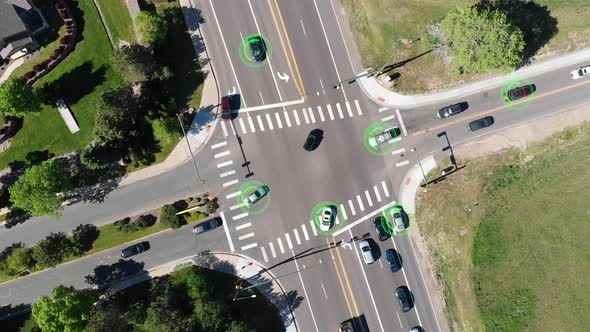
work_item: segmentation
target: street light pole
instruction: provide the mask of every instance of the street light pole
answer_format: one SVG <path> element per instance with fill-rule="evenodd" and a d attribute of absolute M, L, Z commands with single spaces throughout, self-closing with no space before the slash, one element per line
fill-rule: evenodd
<path fill-rule="evenodd" d="M 185 131 L 183 122 L 181 118 L 180 114 L 177 114 L 178 119 L 180 123 L 181 128 L 187 144 L 191 157 L 196 174 L 203 193 L 205 193 L 204 182 L 201 178 L 197 167 L 196 161 L 193 154 L 188 138 Z"/>

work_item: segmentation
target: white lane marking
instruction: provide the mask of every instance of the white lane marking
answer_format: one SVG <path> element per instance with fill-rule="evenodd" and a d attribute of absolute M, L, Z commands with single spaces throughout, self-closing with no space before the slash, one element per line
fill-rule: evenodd
<path fill-rule="evenodd" d="M 402 322 L 401 320 L 398 312 L 396 312 L 396 314 L 398 319 L 399 325 L 400 323 L 400 328 L 404 329 L 403 328 Z"/>
<path fill-rule="evenodd" d="M 308 110 L 310 118 L 312 123 L 315 123 L 316 122 L 315 117 L 313 113 L 313 111 L 311 107 L 309 107 Z"/>
<path fill-rule="evenodd" d="M 242 97 L 242 103 L 243 101 L 245 107 L 247 107 L 243 92 L 242 91 L 232 62 L 229 53 L 224 37 L 221 31 L 220 25 L 217 17 L 216 14 L 215 8 L 213 7 L 212 0 L 209 0 L 210 7 L 211 7 L 216 24 L 217 27 L 224 47 L 225 52 L 229 62 L 233 75 L 238 87 L 239 92 Z"/>
<path fill-rule="evenodd" d="M 255 248 L 253 247 L 257 247 L 257 243 L 254 243 L 244 246 L 241 247 L 241 250 L 244 251 L 248 249 Z"/>
<path fill-rule="evenodd" d="M 243 134 L 246 134 L 247 133 L 246 129 L 245 124 L 242 118 L 239 118 L 238 120 Z"/>
<path fill-rule="evenodd" d="M 311 314 L 314 325 L 316 329 L 316 332 L 320 332 L 319 331 L 313 312 L 315 312 L 312 310 L 308 295 L 305 286 L 303 282 L 303 279 L 301 275 L 298 263 L 293 251 L 291 249 L 291 253 L 296 266 L 296 267 L 304 293 L 306 299 L 308 299 L 308 300 L 304 302 L 307 302 L 309 310 Z"/>
<path fill-rule="evenodd" d="M 297 127 L 298 126 L 300 125 L 300 121 L 296 110 L 292 110 L 292 112 L 294 116 Z"/>
<path fill-rule="evenodd" d="M 401 148 L 401 149 L 394 150 L 392 153 L 392 155 L 394 155 L 402 153 L 406 151 L 406 149 L 405 148 Z"/>
<path fill-rule="evenodd" d="M 389 115 L 391 116 L 387 116 L 381 119 L 381 120 L 385 122 L 386 121 L 392 120 L 393 119 L 397 116 L 395 115 Z"/>
<path fill-rule="evenodd" d="M 277 238 L 277 240 L 279 247 L 281 253 L 285 253 L 285 251 L 283 245 L 282 240 L 281 238 Z"/>
<path fill-rule="evenodd" d="M 247 114 L 248 113 L 258 111 L 275 108 L 290 106 L 304 103 L 304 98 L 300 98 L 302 99 L 283 102 L 282 102 L 251 107 L 240 108 L 239 113 Z M 273 78 L 274 80 L 274 75 Z"/>
<path fill-rule="evenodd" d="M 319 82 L 320 81 L 321 88 L 324 95 L 325 95 L 325 91 L 322 80 L 320 78 Z"/>
<path fill-rule="evenodd" d="M 264 127 L 262 120 L 260 116 L 261 115 L 257 115 L 256 117 L 261 131 L 264 131 L 265 130 Z"/>
<path fill-rule="evenodd" d="M 226 221 L 225 216 L 223 212 L 220 212 L 220 216 L 222 220 L 222 223 L 229 245 L 231 253 L 235 251 L 233 243 L 229 232 L 229 228 Z"/>
<path fill-rule="evenodd" d="M 251 225 L 251 223 L 250 222 L 240 225 L 236 226 L 235 229 L 236 231 L 240 230 L 244 228 L 250 227 Z"/>
<path fill-rule="evenodd" d="M 297 244 L 300 245 L 301 243 L 301 242 L 297 229 L 293 229 L 293 233 L 294 233 Z"/>
<path fill-rule="evenodd" d="M 306 124 L 309 124 L 310 123 L 307 113 L 307 111 L 304 107 L 303 112 L 303 113 Z"/>
<path fill-rule="evenodd" d="M 320 120 L 323 122 L 325 121 L 325 119 L 321 106 L 317 106 L 318 111 L 320 116 Z"/>
<path fill-rule="evenodd" d="M 341 37 L 342 40 L 344 44 L 345 50 L 347 54 L 351 68 L 352 72 L 356 72 L 352 63 L 351 57 L 348 49 L 346 41 L 344 38 L 341 27 L 339 22 L 338 17 L 336 14 L 335 8 L 333 4 L 332 0 L 330 0 L 331 6 L 333 10 L 334 15 L 336 19 L 337 24 Z"/>
<path fill-rule="evenodd" d="M 251 132 L 253 133 L 256 132 L 252 118 L 249 114 L 248 117 L 247 117 Z"/>
<path fill-rule="evenodd" d="M 235 205 L 230 207 L 230 211 L 236 210 L 237 209 L 246 205 L 245 202 L 241 202 L 243 203 L 237 204 Z"/>
<path fill-rule="evenodd" d="M 365 195 L 367 199 L 369 206 L 373 207 L 371 206 L 373 206 L 372 200 L 371 198 L 368 190 L 365 190 Z"/>
<path fill-rule="evenodd" d="M 263 105 L 264 104 L 265 104 L 263 97 L 260 91 L 259 92 L 260 97 Z"/>
<path fill-rule="evenodd" d="M 236 136 L 236 131 L 235 126 L 233 122 L 230 122 L 230 127 L 234 136 Z"/>
<path fill-rule="evenodd" d="M 287 239 L 287 244 L 289 249 L 292 249 L 293 247 L 290 237 L 290 234 L 289 233 L 285 233 L 286 241 Z"/>
<path fill-rule="evenodd" d="M 360 256 L 359 251 L 356 245 L 353 247 L 357 257 L 357 260 L 361 269 L 367 288 L 368 288 L 370 297 L 376 314 L 378 319 L 379 324 L 381 328 L 382 332 L 385 332 L 379 313 L 379 311 L 376 305 L 368 279 L 366 275 L 364 263 L 361 260 Z M 352 233 L 349 228 L 349 233 L 352 239 L 353 236 Z"/>
<path fill-rule="evenodd" d="M 396 163 L 396 165 L 394 166 L 399 167 L 409 164 L 409 160 L 407 160 L 400 162 Z"/>
<path fill-rule="evenodd" d="M 343 216 L 343 220 L 349 219 L 348 218 L 343 204 L 340 204 L 340 211 L 342 212 Z"/>
<path fill-rule="evenodd" d="M 313 220 L 310 220 L 310 223 L 312 231 L 315 237 L 316 236 L 318 235 L 317 231 L 315 227 L 315 224 Z"/>
<path fill-rule="evenodd" d="M 309 238 L 307 230 L 305 226 L 305 224 L 302 224 L 301 226 L 303 234 L 304 234 L 304 237 L 306 241 L 309 241 Z"/>
<path fill-rule="evenodd" d="M 237 172 L 234 170 L 230 170 L 230 171 L 222 173 L 219 175 L 221 178 L 235 174 Z"/>
<path fill-rule="evenodd" d="M 239 191 L 226 195 L 226 199 L 230 199 L 237 196 L 241 194 L 241 191 Z"/>
<path fill-rule="evenodd" d="M 247 234 L 246 234 L 238 237 L 239 240 L 243 240 L 254 236 L 254 232 L 252 232 Z"/>
<path fill-rule="evenodd" d="M 382 260 L 380 259 L 378 260 L 381 268 L 382 270 L 383 268 Z"/>
<path fill-rule="evenodd" d="M 275 113 L 274 112 L 275 116 L 279 129 L 283 128 L 282 123 L 280 119 L 279 113 Z"/>
<path fill-rule="evenodd" d="M 403 268 L 401 269 L 406 283 L 406 286 L 410 291 L 411 292 L 412 287 L 411 287 L 406 274 L 405 271 L 406 269 Z M 419 314 L 418 307 L 415 302 L 414 305 L 414 307 L 419 324 L 422 326 L 421 320 Z M 394 246 L 395 250 L 399 252 L 393 237 L 391 239 Z"/>
<path fill-rule="evenodd" d="M 223 141 L 223 142 L 218 143 L 211 146 L 211 149 L 216 149 L 220 147 L 222 147 L 226 145 L 227 145 L 227 141 Z"/>
<path fill-rule="evenodd" d="M 378 112 L 382 112 L 387 110 L 390 108 L 386 107 L 382 107 L 378 109 Z"/>
<path fill-rule="evenodd" d="M 321 285 L 326 299 L 328 299 L 326 291 L 324 286 L 322 282 Z"/>
<path fill-rule="evenodd" d="M 403 120 L 399 111 L 399 109 L 396 109 L 395 111 L 399 120 L 400 125 L 404 136 L 406 136 L 408 135 Z"/>
<path fill-rule="evenodd" d="M 385 181 L 382 181 L 381 183 L 386 196 L 387 197 L 389 197 L 390 196 L 386 185 Z"/>
<path fill-rule="evenodd" d="M 269 242 L 269 246 L 271 253 L 272 257 L 275 258 L 277 257 L 276 254 L 273 242 Z"/>
<path fill-rule="evenodd" d="M 364 211 L 364 204 L 363 206 L 362 200 L 360 196 L 361 195 L 356 195 L 357 201 L 359 205 L 360 210 L 361 212 Z"/>
<path fill-rule="evenodd" d="M 241 219 L 249 215 L 247 214 L 249 213 L 242 213 L 242 214 L 234 216 L 232 218 L 234 221 L 237 220 Z"/>
<path fill-rule="evenodd" d="M 340 222 L 339 218 L 340 220 L 339 216 L 336 216 L 335 219 L 335 223 L 338 225 Z"/>
<path fill-rule="evenodd" d="M 269 126 L 269 130 L 273 130 L 274 129 L 271 119 L 270 115 L 268 113 L 266 114 L 265 115 L 266 119 Z"/>
<path fill-rule="evenodd" d="M 382 200 L 379 192 L 377 186 L 373 186 L 374 191 L 377 198 L 378 202 L 381 202 Z"/>
<path fill-rule="evenodd" d="M 348 202 L 351 212 L 353 216 L 357 214 L 356 213 L 352 200 L 348 200 Z"/>
<path fill-rule="evenodd" d="M 341 119 L 345 117 L 344 116 L 342 110 L 342 109 L 339 103 L 336 103 L 336 105 L 339 116 Z"/>
<path fill-rule="evenodd" d="M 291 123 L 289 116 L 287 111 L 285 111 L 283 112 L 286 122 L 287 126 L 290 127 L 292 126 Z"/>
<path fill-rule="evenodd" d="M 234 163 L 232 162 L 234 161 L 230 160 L 219 164 L 217 164 L 217 168 L 220 168 L 231 165 Z"/>
<path fill-rule="evenodd" d="M 268 259 L 267 254 L 265 248 L 266 247 L 261 246 L 263 247 L 259 247 L 261 248 L 261 253 L 262 251 L 263 258 L 265 262 L 268 262 Z"/>
<path fill-rule="evenodd" d="M 320 21 L 320 22 L 328 49 L 334 66 L 334 68 L 337 74 L 338 82 L 342 81 L 339 71 L 336 64 L 335 60 L 329 40 L 325 29 L 324 24 L 319 11 L 316 0 L 314 0 L 314 3 L 318 17 Z M 346 102 L 348 100 L 346 94 L 344 90 L 344 88 L 341 89 Z"/>
<path fill-rule="evenodd" d="M 327 108 L 330 119 L 330 120 L 334 120 L 335 118 L 330 104 L 327 104 Z"/>
<path fill-rule="evenodd" d="M 360 105 L 357 99 L 354 100 L 355 106 L 357 110 L 358 115 L 360 116 L 362 115 L 362 111 L 360 107 Z"/>
<path fill-rule="evenodd" d="M 229 181 L 225 183 L 224 182 L 222 186 L 225 188 L 238 183 L 239 182 L 236 178 L 235 180 Z"/>
<path fill-rule="evenodd" d="M 302 21 L 302 19 L 300 19 L 300 21 L 304 34 L 305 35 L 306 35 L 306 31 Z"/>
<path fill-rule="evenodd" d="M 228 137 L 228 132 L 226 127 L 225 122 L 221 122 L 223 134 L 224 138 Z"/>
<path fill-rule="evenodd" d="M 346 103 L 345 103 L 349 117 L 353 117 L 353 115 L 351 107 L 349 102 L 347 100 Z"/>
<path fill-rule="evenodd" d="M 333 238 L 339 235 L 353 227 L 354 227 L 370 218 L 375 215 L 396 204 L 396 203 L 397 202 L 393 201 L 384 206 L 377 209 L 376 210 L 369 213 L 357 220 L 351 223 L 350 223 L 341 229 L 337 231 L 332 234 Z"/>

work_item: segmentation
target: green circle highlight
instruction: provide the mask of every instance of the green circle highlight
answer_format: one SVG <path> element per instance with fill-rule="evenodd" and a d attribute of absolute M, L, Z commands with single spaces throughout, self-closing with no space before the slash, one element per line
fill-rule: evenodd
<path fill-rule="evenodd" d="M 408 234 L 414 228 L 414 223 L 410 216 L 406 211 L 401 205 L 395 205 L 384 210 L 383 209 L 382 215 L 381 224 L 386 233 L 393 237 L 402 237 Z M 400 208 L 404 221 L 408 221 L 409 225 L 403 232 L 396 234 L 393 232 L 394 226 L 390 215 L 392 210 Z"/>
<path fill-rule="evenodd" d="M 527 96 L 527 101 L 523 103 L 519 102 L 521 101 L 514 101 L 508 100 L 508 92 L 512 89 L 517 87 L 529 85 L 532 89 L 533 84 L 527 79 L 523 78 L 514 77 L 502 85 L 500 92 L 500 97 L 503 103 L 508 106 L 509 109 L 517 111 L 525 109 L 529 107 L 534 100 L 536 90 L 531 93 L 531 95 Z M 518 102 L 517 106 L 514 104 Z"/>
<path fill-rule="evenodd" d="M 378 132 L 382 132 L 386 129 L 397 127 L 381 121 L 370 124 L 365 130 L 363 136 L 363 145 L 368 152 L 376 156 L 381 156 L 390 155 L 397 145 L 398 140 L 396 140 L 398 136 L 394 133 L 393 143 L 385 142 L 378 146 L 373 146 L 369 144 L 369 140 Z"/>
<path fill-rule="evenodd" d="M 261 200 L 264 200 L 264 204 L 261 206 L 258 204 L 254 206 L 247 206 L 243 205 L 246 198 L 255 191 L 258 187 L 262 186 L 266 186 L 263 182 L 254 180 L 252 181 L 248 181 L 244 183 L 240 186 L 240 194 L 236 198 L 238 204 L 243 204 L 239 207 L 241 211 L 250 215 L 257 215 L 262 213 L 268 209 L 270 202 L 270 188 L 268 192 Z M 253 208 L 255 207 L 260 207 L 255 210 Z"/>
<path fill-rule="evenodd" d="M 269 39 L 265 36 L 261 34 L 251 34 L 244 37 L 241 41 L 240 46 L 238 50 L 238 54 L 242 62 L 246 65 L 252 68 L 259 68 L 267 64 L 272 56 L 273 49 Z M 265 45 L 266 58 L 261 62 L 256 62 L 249 52 L 250 48 L 249 48 L 251 41 L 250 40 L 256 37 L 261 37 Z"/>
<path fill-rule="evenodd" d="M 340 219 L 338 225 L 334 219 L 334 224 L 331 229 L 325 232 L 320 229 L 319 217 L 321 216 L 321 211 L 326 207 L 331 206 L 335 207 L 337 212 L 335 218 L 335 219 L 340 217 L 342 212 L 340 206 L 334 202 L 328 201 L 323 201 L 316 204 L 312 209 L 310 213 L 310 219 L 314 224 L 317 233 L 326 236 L 330 236 L 339 230 L 344 226 L 344 221 Z"/>

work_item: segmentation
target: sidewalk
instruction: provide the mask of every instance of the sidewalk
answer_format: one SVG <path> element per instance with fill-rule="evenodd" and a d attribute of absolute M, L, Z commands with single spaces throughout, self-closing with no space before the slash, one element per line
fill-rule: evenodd
<path fill-rule="evenodd" d="M 496 77 L 477 82 L 471 83 L 445 91 L 426 95 L 404 95 L 393 92 L 383 87 L 375 77 L 367 78 L 368 77 L 359 78 L 357 81 L 361 89 L 371 100 L 380 105 L 391 108 L 416 107 L 453 99 L 497 87 L 516 77 L 520 77 L 524 78 L 561 68 L 573 65 L 581 61 L 590 60 L 590 49 L 586 49 L 554 58 L 527 66 L 509 74 Z"/>

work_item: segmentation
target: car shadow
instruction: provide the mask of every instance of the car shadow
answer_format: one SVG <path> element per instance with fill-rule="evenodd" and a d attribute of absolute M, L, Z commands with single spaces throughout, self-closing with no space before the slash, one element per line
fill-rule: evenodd
<path fill-rule="evenodd" d="M 374 240 L 371 238 L 369 238 L 365 240 L 367 240 L 371 249 L 371 251 L 374 256 L 375 260 L 379 260 L 381 258 L 382 254 L 379 244 Z"/>
<path fill-rule="evenodd" d="M 230 100 L 231 116 L 231 120 L 233 120 L 237 118 L 240 110 L 241 108 L 241 95 L 239 94 L 234 94 L 230 95 L 227 96 Z"/>

